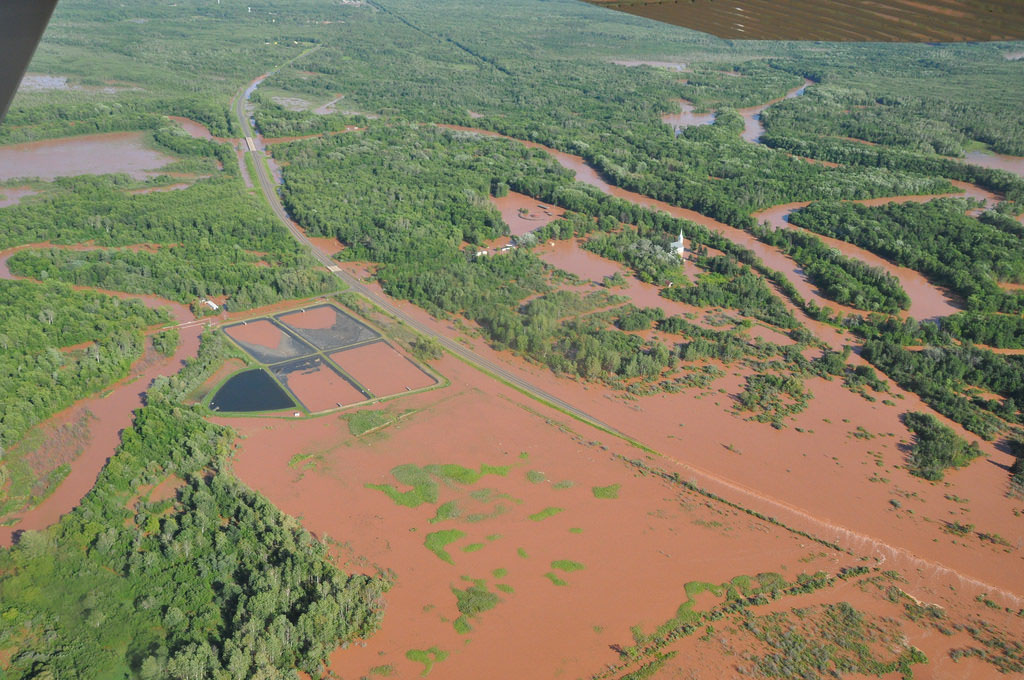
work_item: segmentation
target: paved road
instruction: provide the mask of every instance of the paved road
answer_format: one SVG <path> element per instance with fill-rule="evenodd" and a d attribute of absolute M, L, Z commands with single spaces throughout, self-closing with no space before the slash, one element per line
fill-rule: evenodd
<path fill-rule="evenodd" d="M 310 253 L 353 291 L 365 297 L 377 306 L 425 336 L 433 337 L 448 351 L 478 368 L 495 376 L 520 390 L 565 412 L 583 421 L 620 436 L 626 436 L 616 429 L 557 397 L 537 387 L 498 364 L 485 358 L 410 316 L 388 298 L 380 294 L 346 272 L 338 269 L 335 262 L 316 247 L 290 217 L 281 203 L 277 190 L 278 186 L 267 170 L 262 157 L 263 152 L 246 150 L 245 153 L 253 156 L 259 186 L 272 209 L 294 238 L 309 249 Z M 245 137 L 255 137 L 245 110 L 246 98 L 240 93 L 235 103 L 235 112 Z"/>

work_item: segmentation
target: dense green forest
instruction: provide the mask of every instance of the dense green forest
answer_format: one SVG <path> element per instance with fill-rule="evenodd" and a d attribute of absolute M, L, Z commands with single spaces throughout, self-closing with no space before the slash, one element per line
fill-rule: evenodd
<path fill-rule="evenodd" d="M 203 338 L 199 355 L 183 370 L 178 387 L 166 381 L 151 389 L 149 405 L 137 411 L 133 426 L 123 434 L 122 444 L 82 503 L 47 531 L 23 533 L 16 547 L 0 554 L 0 595 L 7 607 L 0 623 L 0 647 L 16 646 L 5 676 L 13 678 L 73 678 L 121 677 L 193 679 L 199 677 L 297 677 L 296 668 L 319 678 L 324 659 L 342 641 L 369 635 L 378 626 L 385 581 L 375 577 L 342 574 L 329 563 L 324 545 L 258 495 L 242 486 L 226 469 L 225 459 L 232 447 L 231 431 L 205 421 L 199 408 L 181 405 L 176 396 L 202 382 L 218 366 L 225 342 L 209 334 Z M 161 483 L 178 487 L 170 499 L 150 501 L 148 492 Z"/>
<path fill-rule="evenodd" d="M 850 203 L 828 202 L 814 203 L 791 214 L 790 221 L 798 226 L 855 244 L 898 264 L 918 270 L 938 283 L 947 286 L 962 296 L 972 311 L 1018 313 L 1024 310 L 1024 295 L 1007 293 L 999 289 L 998 282 L 1024 282 L 1024 250 L 1019 237 L 964 214 L 970 206 L 964 199 L 938 199 L 925 203 L 894 203 L 873 207 Z"/>
<path fill-rule="evenodd" d="M 143 348 L 141 329 L 169 320 L 166 313 L 146 308 L 137 301 L 123 300 L 96 293 L 73 290 L 65 284 L 54 282 L 40 283 L 0 280 L 0 437 L 0 451 L 16 442 L 29 428 L 62 408 L 126 375 L 132 362 L 141 355 Z M 63 349 L 85 344 L 71 351 Z"/>
<path fill-rule="evenodd" d="M 92 241 L 102 250 L 44 249 L 20 251 L 8 261 L 13 272 L 34 278 L 58 279 L 77 284 L 138 293 L 157 294 L 185 303 L 207 296 L 227 296 L 231 308 L 244 309 L 289 298 L 304 297 L 336 289 L 337 282 L 325 272 L 311 266 L 313 259 L 303 252 L 258 199 L 249 195 L 231 179 L 220 177 L 201 180 L 185 190 L 128 196 L 119 186 L 129 181 L 123 176 L 85 176 L 55 180 L 46 200 L 5 208 L 5 231 L 0 237 L 0 248 L 44 241 L 56 244 L 74 244 Z M 159 244 L 159 248 L 130 249 L 132 244 Z"/>

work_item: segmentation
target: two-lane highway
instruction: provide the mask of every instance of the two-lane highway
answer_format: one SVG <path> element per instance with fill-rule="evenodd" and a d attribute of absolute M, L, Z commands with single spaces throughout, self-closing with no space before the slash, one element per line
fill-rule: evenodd
<path fill-rule="evenodd" d="M 424 324 L 409 315 L 385 296 L 381 295 L 338 267 L 335 262 L 312 243 L 283 207 L 278 194 L 278 186 L 268 171 L 262 152 L 247 145 L 244 153 L 252 155 L 260 188 L 273 211 L 297 241 L 304 245 L 317 260 L 355 292 L 363 296 L 387 313 L 400 320 L 421 334 L 434 338 L 450 353 L 533 397 L 596 427 L 628 439 L 623 433 L 563 400 L 535 386 L 504 367 L 482 356 Z M 254 138 L 255 134 L 250 125 L 245 105 L 247 100 L 245 94 L 265 76 L 253 81 L 236 99 L 235 105 L 236 113 L 244 138 Z"/>

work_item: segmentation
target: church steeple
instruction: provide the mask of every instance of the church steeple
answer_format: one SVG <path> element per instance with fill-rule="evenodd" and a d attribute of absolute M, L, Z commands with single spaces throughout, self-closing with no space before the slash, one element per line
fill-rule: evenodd
<path fill-rule="evenodd" d="M 682 258 L 685 257 L 686 250 L 683 232 L 680 228 L 679 236 L 677 241 L 671 244 L 671 250 Z"/>

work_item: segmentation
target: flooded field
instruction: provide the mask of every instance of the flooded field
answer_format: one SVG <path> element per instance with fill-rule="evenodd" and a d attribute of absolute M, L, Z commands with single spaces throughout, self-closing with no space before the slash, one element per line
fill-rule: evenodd
<path fill-rule="evenodd" d="M 515 192 L 510 192 L 505 196 L 500 198 L 490 197 L 491 202 L 500 210 L 503 219 L 510 228 L 510 233 L 514 236 L 519 236 L 531 232 L 544 226 L 565 213 L 562 209 Z"/>
<path fill-rule="evenodd" d="M 276 376 L 309 412 L 314 413 L 349 405 L 367 400 L 371 396 L 361 391 L 318 355 L 274 365 L 271 369 Z"/>
<path fill-rule="evenodd" d="M 397 303 L 403 311 L 449 337 L 466 342 L 481 356 L 501 363 L 544 390 L 575 405 L 609 425 L 639 439 L 665 456 L 663 465 L 687 479 L 763 513 L 914 572 L 958 579 L 965 588 L 986 588 L 991 594 L 1024 591 L 1024 555 L 1018 550 L 1009 552 L 977 542 L 961 542 L 942 531 L 941 519 L 957 508 L 948 496 L 970 499 L 971 521 L 1015 542 L 1024 538 L 1011 510 L 1020 504 L 993 490 L 1005 488 L 1005 470 L 1014 458 L 993 443 L 979 442 L 989 460 L 947 473 L 945 482 L 939 486 L 909 475 L 904 469 L 910 436 L 900 419 L 906 411 L 929 411 L 917 396 L 890 384 L 891 394 L 871 402 L 833 382 L 815 378 L 805 382 L 813 396 L 807 409 L 780 431 L 729 412 L 751 370 L 734 365 L 707 390 L 626 398 L 598 386 L 556 377 L 544 367 L 531 364 L 506 352 L 495 351 L 481 341 L 407 303 Z M 850 341 L 832 328 L 804 319 L 813 330 L 837 350 Z M 969 441 L 977 439 L 947 418 L 939 419 Z M 891 498 L 907 498 L 913 513 L 893 508 Z M 836 490 L 826 496 L 816 491 L 824 487 Z M 856 366 L 863 362 L 855 354 L 849 360 Z"/>
<path fill-rule="evenodd" d="M 61 516 L 73 509 L 93 486 L 100 471 L 119 446 L 121 431 L 131 426 L 133 411 L 143 405 L 145 391 L 157 376 L 174 374 L 182 367 L 184 360 L 196 356 L 201 328 L 200 324 L 180 327 L 181 342 L 173 357 L 165 357 L 148 348 L 142 358 L 132 367 L 129 376 L 101 394 L 79 401 L 36 427 L 44 442 L 53 436 L 63 425 L 85 419 L 89 425 L 80 452 L 70 463 L 70 472 L 53 493 L 35 508 L 20 514 L 19 519 L 0 530 L 0 546 L 10 546 L 15 535 L 24 530 L 40 530 L 57 522 Z"/>
<path fill-rule="evenodd" d="M 259 362 L 268 364 L 312 354 L 314 349 L 297 337 L 267 319 L 259 319 L 226 326 L 223 331 Z"/>
<path fill-rule="evenodd" d="M 693 126 L 706 125 L 714 123 L 716 114 L 714 112 L 700 113 L 695 113 L 693 105 L 685 100 L 678 100 L 680 111 L 679 113 L 666 114 L 661 117 L 662 122 L 671 126 L 677 135 L 682 128 Z"/>
<path fill-rule="evenodd" d="M 0 146 L 0 182 L 17 178 L 36 178 L 44 180 L 52 180 L 58 177 L 88 174 L 124 173 L 141 180 L 156 175 L 161 167 L 175 160 L 169 155 L 147 148 L 145 144 L 145 132 L 115 132 Z"/>
<path fill-rule="evenodd" d="M 810 551 L 804 540 L 725 507 L 707 507 L 700 498 L 656 479 L 638 476 L 611 454 L 630 452 L 621 444 L 590 432 L 582 437 L 560 417 L 487 380 L 453 359 L 444 359 L 439 368 L 456 377 L 449 388 L 408 398 L 403 412 L 379 410 L 368 413 L 384 424 L 373 436 L 356 437 L 344 419 L 319 419 L 302 422 L 260 420 L 230 421 L 246 435 L 234 469 L 242 480 L 267 494 L 281 510 L 303 518 L 304 525 L 317 534 L 344 537 L 336 555 L 343 570 L 371 572 L 377 567 L 393 569 L 396 576 L 382 630 L 361 646 L 334 652 L 331 667 L 343 676 L 365 676 L 371 667 L 390 664 L 400 677 L 413 677 L 423 669 L 405 655 L 409 650 L 439 648 L 448 656 L 433 672 L 445 678 L 516 678 L 590 675 L 618 656 L 609 646 L 630 640 L 630 625 L 650 629 L 667 619 L 683 599 L 683 584 L 694 579 L 720 582 L 737 575 L 773 571 L 797 573 Z M 496 594 L 495 609 L 467 616 L 459 610 L 453 589 L 475 586 Z M 430 470 L 432 465 L 469 470 L 454 478 L 425 476 L 427 502 L 416 502 L 403 471 Z M 836 569 L 839 555 L 816 557 L 815 567 Z M 459 432 L 458 447 L 444 433 Z"/>
<path fill-rule="evenodd" d="M 399 406 L 366 407 L 341 419 L 229 421 L 245 435 L 234 468 L 239 477 L 318 535 L 336 538 L 334 553 L 341 569 L 366 573 L 389 568 L 396 575 L 382 629 L 367 642 L 334 652 L 330 667 L 342 676 L 362 677 L 375 667 L 391 666 L 397 677 L 412 677 L 424 670 L 409 650 L 436 650 L 435 676 L 449 678 L 587 677 L 621 661 L 614 647 L 632 645 L 631 626 L 647 634 L 675 615 L 692 581 L 720 583 L 739 576 L 775 572 L 790 578 L 821 569 L 834 574 L 844 566 L 885 564 L 911 580 L 901 586 L 925 601 L 946 603 L 960 596 L 948 589 L 948 575 L 934 563 L 876 545 L 861 534 L 847 532 L 840 541 L 855 548 L 848 556 L 656 477 L 640 474 L 615 456 L 641 457 L 634 448 L 546 408 L 449 357 L 436 364 L 452 381 L 447 388 L 408 396 Z M 917 493 L 929 485 L 900 475 L 896 487 L 915 494 L 915 515 L 892 510 L 888 485 L 866 483 L 875 466 L 864 441 L 842 435 L 859 424 L 887 427 L 864 419 L 875 407 L 821 380 L 812 387 L 827 401 L 800 422 L 825 434 L 821 437 L 751 425 L 726 415 L 709 399 L 692 393 L 621 402 L 609 393 L 549 376 L 538 382 L 623 423 L 643 424 L 643 438 L 671 456 L 648 461 L 805 530 L 811 528 L 799 509 L 814 491 L 794 500 L 795 486 L 820 487 L 842 477 L 839 494 L 849 506 L 815 513 L 815 534 L 839 517 L 889 527 L 940 554 L 949 550 L 948 537 L 937 547 L 931 537 L 943 535 L 921 515 L 943 514 L 956 505 Z M 715 483 L 707 474 L 675 460 L 686 458 L 756 481 L 759 492 L 739 481 Z M 904 630 L 912 643 L 930 651 L 948 649 L 946 640 L 910 626 Z M 857 589 L 780 601 L 774 608 L 856 597 Z M 490 592 L 491 609 L 463 610 L 457 591 Z M 880 595 L 877 601 L 861 594 L 856 606 L 887 616 L 900 615 Z M 794 505 L 758 504 L 754 494 L 775 493 L 781 481 Z M 1008 569 L 1020 559 L 991 551 L 992 561 Z M 502 353 L 502 359 L 537 381 L 536 371 Z M 884 442 L 866 442 L 888 460 L 897 452 Z M 852 423 L 829 424 L 839 404 Z M 977 562 L 978 547 L 952 557 Z M 839 441 L 838 447 L 819 449 L 815 441 Z M 976 587 L 956 580 L 958 589 Z M 972 507 L 984 499 L 971 495 Z"/>
<path fill-rule="evenodd" d="M 378 341 L 330 354 L 330 358 L 344 371 L 367 389 L 375 396 L 387 396 L 420 389 L 434 385 L 436 380 L 385 342 Z"/>
<path fill-rule="evenodd" d="M 210 410 L 226 412 L 264 412 L 295 408 L 295 403 L 288 395 L 270 376 L 265 369 L 253 369 L 235 374 L 224 383 L 209 403 Z"/>

